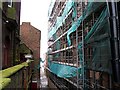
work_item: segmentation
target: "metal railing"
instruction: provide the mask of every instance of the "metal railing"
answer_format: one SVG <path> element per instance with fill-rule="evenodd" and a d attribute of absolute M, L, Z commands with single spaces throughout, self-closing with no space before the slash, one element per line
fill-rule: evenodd
<path fill-rule="evenodd" d="M 18 89 L 24 89 L 26 90 L 32 87 L 29 87 L 32 85 L 30 85 L 32 81 L 32 76 L 33 72 L 32 74 L 33 68 L 33 60 L 28 61 L 30 62 L 24 62 L 18 65 L 5 69 L 0 71 L 0 90 L 3 89 L 1 90 L 11 89 L 9 88 L 13 89 L 11 88 Z"/>

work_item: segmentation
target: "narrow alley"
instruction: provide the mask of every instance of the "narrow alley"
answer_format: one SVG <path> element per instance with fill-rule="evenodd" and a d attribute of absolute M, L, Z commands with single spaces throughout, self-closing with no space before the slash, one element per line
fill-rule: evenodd
<path fill-rule="evenodd" d="M 26 90 L 86 90 L 120 90 L 120 0 L 42 0 L 44 1 L 36 0 L 0 0 L 0 47 L 0 90 L 17 90 L 15 89 Z"/>

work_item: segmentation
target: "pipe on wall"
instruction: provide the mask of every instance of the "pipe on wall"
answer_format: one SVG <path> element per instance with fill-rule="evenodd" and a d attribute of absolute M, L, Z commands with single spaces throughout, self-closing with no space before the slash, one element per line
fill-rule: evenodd
<path fill-rule="evenodd" d="M 114 2 L 114 0 L 110 0 L 112 1 L 110 2 L 107 1 L 107 4 L 109 16 L 110 31 L 111 36 L 110 40 L 111 44 L 111 49 L 112 63 L 112 69 L 114 80 L 115 82 L 119 82 L 120 84 L 120 53 L 119 49 L 120 51 L 119 43 L 120 45 L 119 40 L 120 42 L 119 26 L 118 13 L 117 6 L 117 2 Z"/>

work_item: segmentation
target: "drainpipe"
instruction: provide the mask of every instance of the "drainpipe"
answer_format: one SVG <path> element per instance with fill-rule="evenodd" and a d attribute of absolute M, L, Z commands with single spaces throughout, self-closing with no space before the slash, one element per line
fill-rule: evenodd
<path fill-rule="evenodd" d="M 114 80 L 115 82 L 119 82 L 120 84 L 120 50 L 119 52 L 120 48 L 119 46 L 120 42 L 119 44 L 120 40 L 119 27 L 118 15 L 117 10 L 118 12 L 117 7 L 117 2 L 114 2 L 114 0 L 112 0 L 109 2 L 106 0 L 107 1 L 107 5 L 109 16 L 110 29 L 111 39 L 110 37 L 111 49 L 112 62 L 112 66 Z"/>

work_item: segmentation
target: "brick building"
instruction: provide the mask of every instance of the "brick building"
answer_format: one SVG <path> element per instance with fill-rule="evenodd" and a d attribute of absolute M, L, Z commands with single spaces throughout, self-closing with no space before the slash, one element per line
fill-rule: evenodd
<path fill-rule="evenodd" d="M 47 51 L 48 56 L 46 57 L 48 61 L 48 66 L 47 64 L 46 70 L 48 78 L 48 86 L 51 88 L 56 88 L 56 87 L 61 90 L 63 89 L 68 90 L 75 89 L 79 90 L 96 89 L 96 90 L 101 89 L 99 90 L 105 89 L 120 88 L 120 62 L 119 64 L 120 56 L 120 42 L 119 44 L 120 37 L 119 31 L 120 11 L 120 2 L 111 2 L 112 0 L 108 3 L 109 2 L 96 2 L 93 0 L 94 2 L 86 2 L 90 0 L 64 0 L 64 2 L 60 0 L 55 0 L 51 2 L 48 13 L 48 23 L 49 21 L 48 28 L 48 53 Z"/>
<path fill-rule="evenodd" d="M 40 61 L 39 62 L 40 58 L 40 45 L 41 35 L 41 31 L 36 28 L 29 23 L 31 22 L 23 22 L 21 26 L 20 27 L 20 34 L 21 40 L 25 45 L 26 43 L 26 46 L 30 48 L 32 50 L 33 54 L 34 61 L 35 67 L 34 68 L 35 72 L 34 76 L 35 75 L 34 77 L 36 77 L 32 79 L 35 81 L 37 81 L 38 84 L 39 82 L 39 72 L 38 68 Z M 38 85 L 39 87 L 39 84 Z"/>
<path fill-rule="evenodd" d="M 0 2 L 0 11 L 2 15 L 1 16 L 3 17 L 0 17 L 1 20 L 2 18 L 1 22 L 2 20 L 1 26 L 2 24 L 0 33 L 1 38 L 0 38 L 2 43 L 0 44 L 2 44 L 1 50 L 2 54 L 1 52 L 2 59 L 1 57 L 2 63 L 1 68 L 3 69 L 7 68 L 16 64 L 17 50 L 18 45 L 19 47 L 19 40 L 20 42 L 19 37 L 20 21 L 20 10 L 21 4 L 20 0 L 18 1 L 20 2 L 15 2 L 7 0 L 10 2 Z"/>
<path fill-rule="evenodd" d="M 32 73 L 33 69 L 32 67 L 33 65 L 32 60 L 29 62 L 24 62 L 20 64 L 19 50 L 20 44 L 19 32 L 20 30 L 20 16 L 21 0 L 0 0 L 0 33 L 0 90 L 19 89 L 23 89 L 31 88 L 32 77 Z M 22 49 L 24 49 L 25 48 L 22 48 L 21 51 L 23 53 L 25 52 Z M 25 47 L 29 50 L 27 51 L 30 51 L 29 48 Z M 22 43 L 22 47 L 23 47 L 24 43 L 23 45 Z"/>

